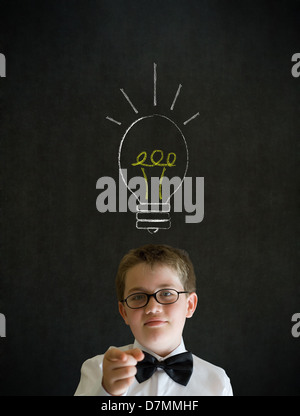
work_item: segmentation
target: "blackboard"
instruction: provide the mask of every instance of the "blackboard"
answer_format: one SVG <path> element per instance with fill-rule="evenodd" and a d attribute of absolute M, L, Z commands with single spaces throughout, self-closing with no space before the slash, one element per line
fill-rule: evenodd
<path fill-rule="evenodd" d="M 200 357 L 224 368 L 230 377 L 235 395 L 300 395 L 300 338 L 294 337 L 292 317 L 300 312 L 299 251 L 299 133 L 300 80 L 297 67 L 300 29 L 299 1 L 151 0 L 25 1 L 12 0 L 0 2 L 0 52 L 5 56 L 6 74 L 0 79 L 1 179 L 1 268 L 0 311 L 6 319 L 6 337 L 0 337 L 0 395 L 73 395 L 78 384 L 83 361 L 106 350 L 111 345 L 121 346 L 132 342 L 132 336 L 118 313 L 114 279 L 120 259 L 130 249 L 150 242 L 167 244 L 187 250 L 195 266 L 199 301 L 196 313 L 187 323 L 184 335 L 186 346 Z M 119 151 L 126 132 L 137 120 L 154 115 L 162 124 L 152 126 L 137 123 L 129 133 L 158 138 L 160 147 L 131 145 L 132 164 L 141 152 L 146 151 L 149 159 L 153 150 L 163 150 L 165 162 L 169 153 L 176 153 L 178 160 L 188 149 L 188 170 L 183 172 L 189 180 L 189 204 L 196 204 L 196 179 L 203 190 L 204 215 L 196 222 L 188 222 L 182 193 L 182 211 L 171 208 L 169 229 L 145 230 L 137 228 L 137 216 L 124 205 L 131 193 L 120 195 Z M 107 186 L 96 188 L 100 178 L 110 178 L 115 185 L 115 209 L 100 212 L 95 202 Z M 187 144 L 164 145 L 181 131 Z"/>

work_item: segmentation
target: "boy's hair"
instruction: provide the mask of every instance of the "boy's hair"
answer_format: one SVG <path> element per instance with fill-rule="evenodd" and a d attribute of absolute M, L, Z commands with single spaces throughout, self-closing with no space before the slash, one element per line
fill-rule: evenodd
<path fill-rule="evenodd" d="M 183 250 L 166 245 L 158 245 L 150 244 L 129 251 L 122 259 L 119 266 L 116 278 L 116 285 L 118 300 L 121 301 L 124 297 L 126 275 L 129 269 L 141 263 L 145 263 L 151 267 L 157 264 L 167 266 L 176 271 L 185 291 L 192 292 L 196 292 L 196 279 L 193 265 L 187 253 Z"/>

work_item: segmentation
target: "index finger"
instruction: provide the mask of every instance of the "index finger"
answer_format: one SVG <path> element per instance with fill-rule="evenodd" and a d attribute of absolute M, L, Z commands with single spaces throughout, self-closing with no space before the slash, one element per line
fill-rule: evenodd
<path fill-rule="evenodd" d="M 106 352 L 105 357 L 106 359 L 113 362 L 118 361 L 122 361 L 122 362 L 126 361 L 127 357 L 126 353 L 117 348 L 113 347 L 112 347 Z"/>
<path fill-rule="evenodd" d="M 142 361 L 144 358 L 144 353 L 138 348 L 134 348 L 136 349 L 128 350 L 127 349 L 126 354 L 130 355 L 134 358 L 135 358 L 136 361 Z"/>

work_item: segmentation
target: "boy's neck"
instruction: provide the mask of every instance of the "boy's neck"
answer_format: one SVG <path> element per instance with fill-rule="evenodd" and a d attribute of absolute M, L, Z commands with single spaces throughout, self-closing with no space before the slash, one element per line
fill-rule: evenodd
<path fill-rule="evenodd" d="M 136 339 L 134 342 L 134 348 L 138 348 L 150 354 L 155 356 L 158 360 L 167 358 L 170 356 L 179 354 L 187 351 L 185 347 L 185 345 L 183 339 L 181 339 L 181 341 L 179 345 L 175 348 L 173 350 L 164 352 L 162 351 L 155 351 L 148 348 L 139 343 Z"/>

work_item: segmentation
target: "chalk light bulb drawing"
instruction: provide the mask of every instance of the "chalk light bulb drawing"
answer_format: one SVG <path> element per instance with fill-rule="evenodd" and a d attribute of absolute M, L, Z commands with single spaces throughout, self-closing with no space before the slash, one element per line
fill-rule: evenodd
<path fill-rule="evenodd" d="M 147 230 L 152 233 L 171 228 L 171 221 L 170 212 L 171 208 L 170 201 L 172 197 L 182 185 L 188 169 L 189 161 L 189 154 L 186 140 L 182 131 L 176 123 L 167 116 L 160 114 L 154 114 L 140 117 L 128 127 L 120 142 L 118 157 L 118 162 L 120 174 L 126 186 L 135 197 L 137 201 L 136 228 Z M 136 186 L 130 186 L 132 178 L 138 175 L 144 179 L 144 194 L 137 193 Z M 157 80 L 157 65 L 154 63 L 154 107 L 157 107 L 157 96 L 156 92 Z M 176 179 L 173 183 L 173 191 L 170 193 L 170 187 L 162 187 L 167 178 Z M 120 90 L 137 115 L 138 111 L 123 89 Z M 180 83 L 170 109 L 172 112 L 182 87 Z M 105 117 L 110 121 L 118 125 L 123 124 L 111 117 Z M 182 124 L 186 125 L 200 114 L 199 112 Z"/>
<path fill-rule="evenodd" d="M 152 233 L 156 232 L 160 229 L 168 229 L 171 227 L 170 210 L 171 209 L 170 200 L 174 193 L 179 189 L 186 175 L 188 167 L 188 150 L 186 141 L 182 132 L 176 124 L 170 119 L 164 115 L 154 114 L 154 115 L 142 117 L 134 122 L 127 130 L 121 141 L 119 151 L 119 164 L 120 174 L 127 187 L 135 196 L 138 202 L 137 209 L 137 229 L 146 229 Z M 145 182 L 145 190 L 143 199 L 136 194 L 136 190 L 129 185 L 130 179 L 136 175 L 139 168 Z M 162 182 L 166 176 L 174 177 L 176 173 L 180 181 L 174 188 L 174 192 L 163 192 Z M 126 168 L 127 178 L 122 174 Z M 136 154 L 135 160 L 131 157 Z M 137 154 L 135 149 L 139 149 Z M 172 150 L 176 149 L 176 153 Z"/>

